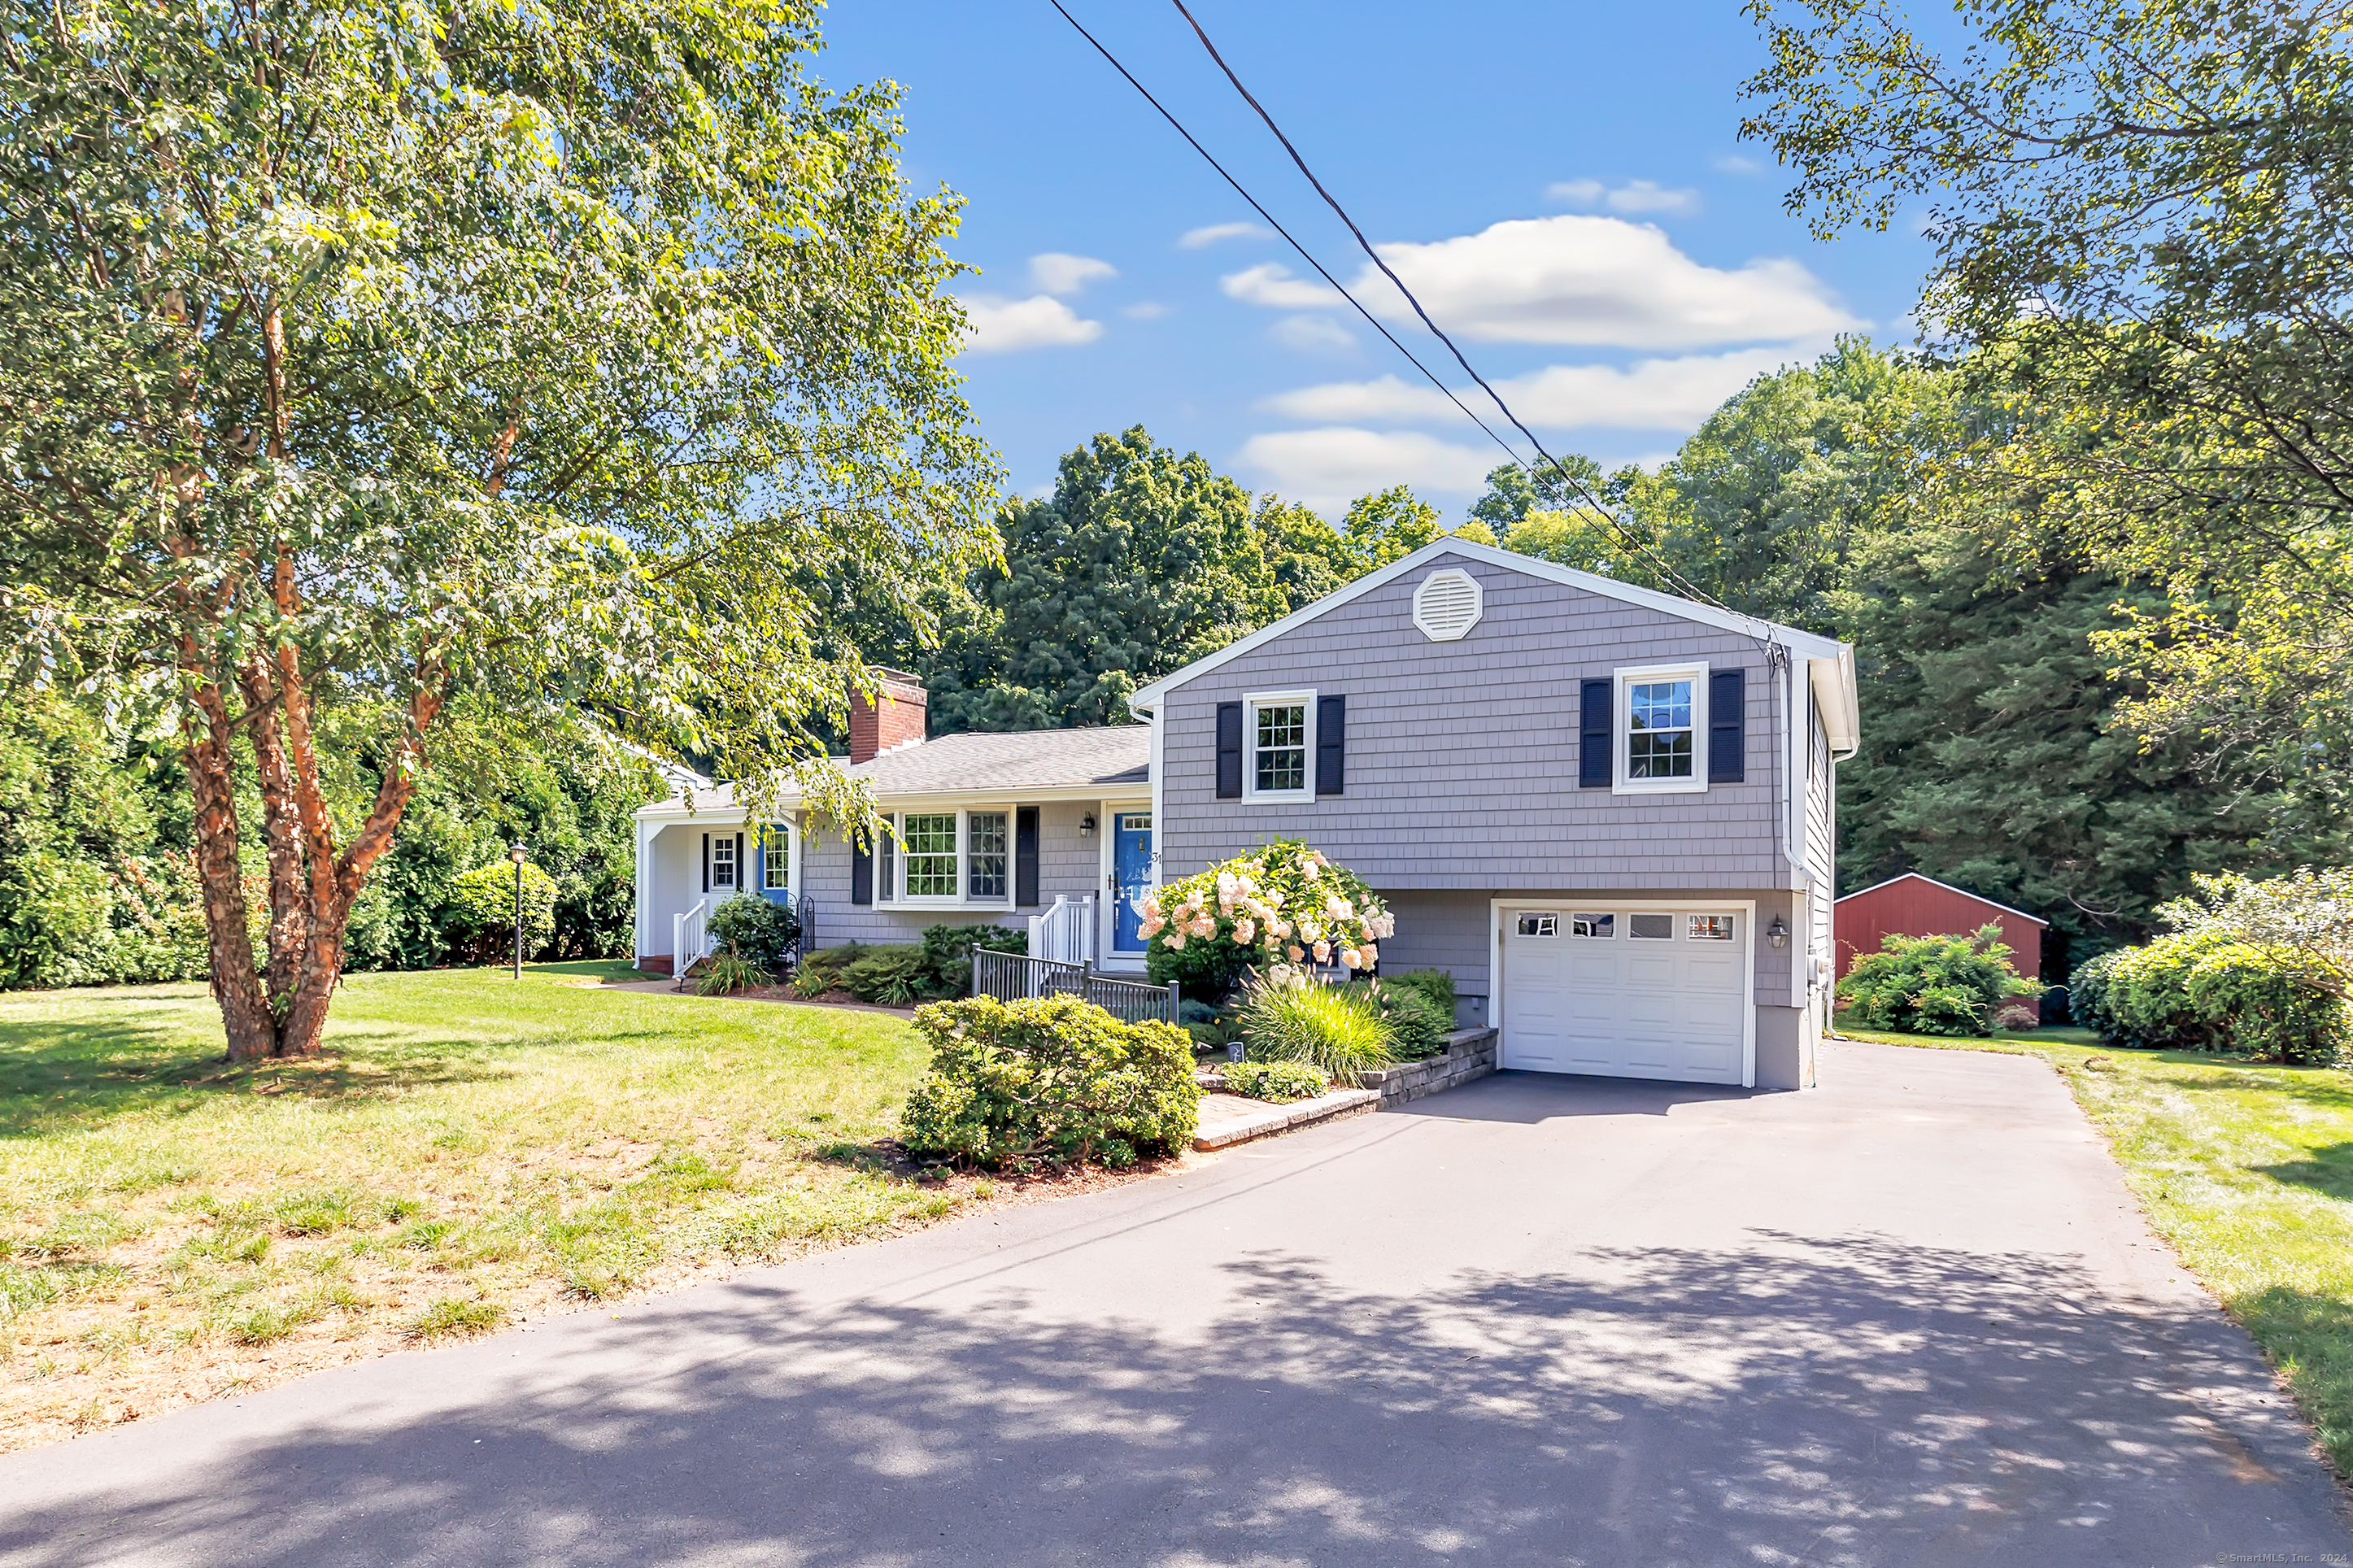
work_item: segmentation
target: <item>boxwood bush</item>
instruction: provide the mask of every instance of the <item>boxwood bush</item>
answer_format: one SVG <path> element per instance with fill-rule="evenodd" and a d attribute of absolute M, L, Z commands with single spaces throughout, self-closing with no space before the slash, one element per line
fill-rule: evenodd
<path fill-rule="evenodd" d="M 1451 1010 L 1443 1016 L 1425 990 L 1392 982 L 1378 982 L 1368 987 L 1375 1000 L 1387 1032 L 1390 1055 L 1400 1061 L 1419 1060 L 1442 1054 L 1453 1024 Z"/>
<path fill-rule="evenodd" d="M 1245 1062 L 1229 1064 L 1222 1072 L 1227 1088 L 1235 1094 L 1277 1103 L 1313 1098 L 1324 1094 L 1329 1087 L 1329 1078 L 1319 1068 L 1303 1062 L 1287 1061 Z"/>
<path fill-rule="evenodd" d="M 930 1068 L 910 1096 L 901 1120 L 901 1141 L 912 1154 L 996 1169 L 1095 1163 L 1120 1167 L 1146 1155 L 1171 1153 L 1188 1144 L 1198 1129 L 1198 1098 L 1189 1042 L 1184 1032 L 1164 1022 L 1123 1023 L 1100 1007 L 1069 996 L 1003 1001 L 985 996 L 928 1005 L 916 1012 L 914 1025 L 933 1048 Z"/>
<path fill-rule="evenodd" d="M 2147 1048 L 2232 1052 L 2293 1063 L 2317 1065 L 2341 1062 L 2353 1044 L 2344 1005 L 2290 973 L 2274 953 L 2231 940 L 2225 931 L 2200 931 L 2161 936 L 2146 944 L 2099 955 L 2078 968 L 2071 980 L 2071 1009 L 2076 1020 L 2113 1044 Z"/>
<path fill-rule="evenodd" d="M 2011 999 L 2040 995 L 2042 985 L 2016 975 L 2008 962 L 2013 951 L 2000 940 L 2000 924 L 1988 923 L 1969 937 L 1887 935 L 1881 952 L 1861 956 L 1837 988 L 1840 1006 L 1864 1026 L 1907 1033 L 1956 1037 L 1984 1035 L 1991 1027 L 1994 1014 Z"/>

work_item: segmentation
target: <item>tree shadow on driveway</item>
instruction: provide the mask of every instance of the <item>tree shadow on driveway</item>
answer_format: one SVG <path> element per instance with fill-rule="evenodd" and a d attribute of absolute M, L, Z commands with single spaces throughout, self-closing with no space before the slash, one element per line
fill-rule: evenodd
<path fill-rule="evenodd" d="M 14 1564 L 788 1563 L 803 1568 L 875 1564 L 1575 1563 L 2209 1563 L 2227 1554 L 2353 1550 L 2284 1406 L 2191 1393 L 2248 1384 L 2248 1350 L 2217 1320 L 2105 1302 L 2070 1261 L 1754 1233 L 1741 1249 L 1587 1253 L 1576 1276 L 1477 1277 L 1413 1298 L 1340 1290 L 1305 1264 L 1265 1258 L 1231 1262 L 1232 1318 L 1204 1342 L 1113 1321 L 1068 1321 L 1016 1289 L 977 1289 L 958 1306 L 819 1301 L 776 1274 L 681 1295 L 620 1320 L 556 1319 L 537 1331 L 309 1380 L 312 1424 L 248 1442 L 197 1410 L 35 1456 L 40 1475 L 1 1468 L 0 1561 Z"/>

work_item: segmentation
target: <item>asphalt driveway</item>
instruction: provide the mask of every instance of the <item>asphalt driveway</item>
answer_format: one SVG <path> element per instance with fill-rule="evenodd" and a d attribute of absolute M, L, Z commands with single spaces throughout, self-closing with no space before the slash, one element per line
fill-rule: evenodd
<path fill-rule="evenodd" d="M 2154 1564 L 2348 1561 L 2353 1533 L 2261 1360 L 2152 1241 L 2101 1147 L 2045 1066 L 2026 1058 L 1847 1046 L 1828 1052 L 1821 1091 L 1775 1095 L 1505 1075 L 1404 1109 L 1238 1150 L 1187 1174 L 1013 1211 L 436 1352 L 396 1357 L 0 1461 L 0 1563 L 185 1564 L 1182 1565 L 1241 1564 Z"/>

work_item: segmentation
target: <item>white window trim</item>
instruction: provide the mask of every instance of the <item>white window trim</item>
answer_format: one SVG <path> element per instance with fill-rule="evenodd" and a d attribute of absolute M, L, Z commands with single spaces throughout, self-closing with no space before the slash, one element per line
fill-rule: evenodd
<path fill-rule="evenodd" d="M 905 909 L 944 911 L 994 911 L 1013 910 L 1018 888 L 1018 809 L 1014 805 L 986 804 L 972 805 L 917 807 L 883 813 L 895 841 L 892 847 L 892 874 L 887 889 L 878 883 L 876 902 Z M 955 822 L 955 890 L 950 895 L 912 896 L 906 889 L 908 854 L 902 834 L 904 820 L 913 816 L 950 816 Z M 1000 898 L 976 900 L 967 896 L 970 873 L 970 817 L 976 813 L 1006 816 L 1006 893 Z"/>
<path fill-rule="evenodd" d="M 1250 801 L 1295 803 L 1314 801 L 1317 758 L 1317 693 L 1313 689 L 1248 693 L 1242 697 L 1242 742 L 1243 800 Z M 1257 787 L 1257 719 L 1260 707 L 1297 704 L 1303 707 L 1304 763 L 1303 787 L 1295 790 L 1263 791 Z"/>
<path fill-rule="evenodd" d="M 1704 661 L 1613 668 L 1612 739 L 1612 794 L 1626 795 L 1704 793 L 1707 789 L 1709 732 L 1709 665 Z M 1630 689 L 1633 684 L 1687 678 L 1693 681 L 1693 774 L 1687 779 L 1632 779 L 1629 773 Z"/>

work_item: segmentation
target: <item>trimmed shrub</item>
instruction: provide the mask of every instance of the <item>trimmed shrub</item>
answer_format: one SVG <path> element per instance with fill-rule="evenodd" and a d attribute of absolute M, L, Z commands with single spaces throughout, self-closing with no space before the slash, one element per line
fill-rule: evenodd
<path fill-rule="evenodd" d="M 2022 1003 L 2011 1003 L 1996 1011 L 1993 1021 L 1996 1028 L 2011 1032 L 2030 1032 L 2041 1026 L 2040 1013 L 2033 1007 Z"/>
<path fill-rule="evenodd" d="M 1180 983 L 1184 994 L 1207 1002 L 1221 1003 L 1250 971 L 1274 978 L 1308 963 L 1336 963 L 1350 969 L 1370 969 L 1378 960 L 1377 941 L 1391 934 L 1395 926 L 1385 907 L 1361 880 L 1298 840 L 1279 839 L 1257 851 L 1155 890 L 1145 904 L 1141 929 L 1147 942 L 1149 976 L 1155 984 Z"/>
<path fill-rule="evenodd" d="M 787 967 L 787 958 L 799 931 L 798 917 L 788 905 L 746 890 L 723 901 L 709 919 L 709 932 L 726 951 L 769 975 L 780 974 Z"/>
<path fill-rule="evenodd" d="M 1369 988 L 1386 1029 L 1390 1055 L 1399 1060 L 1419 1060 L 1442 1054 L 1453 1023 L 1451 1012 L 1442 1016 L 1426 991 L 1390 983 L 1375 983 Z"/>
<path fill-rule="evenodd" d="M 901 1139 L 912 1154 L 993 1168 L 1099 1163 L 1120 1167 L 1145 1155 L 1172 1152 L 1187 1144 L 1198 1130 L 1198 1095 L 1187 1036 L 1165 1022 L 1123 1023 L 1103 1009 L 1072 997 L 1032 998 L 1006 1003 L 986 996 L 928 1005 L 916 1012 L 915 1026 L 933 1048 L 931 1066 L 908 1100 L 901 1120 Z"/>
<path fill-rule="evenodd" d="M 1222 1072 L 1228 1090 L 1241 1096 L 1277 1103 L 1313 1098 L 1326 1092 L 1330 1085 L 1327 1076 L 1319 1068 L 1304 1062 L 1286 1061 L 1244 1062 L 1229 1064 Z"/>
<path fill-rule="evenodd" d="M 516 909 L 516 867 L 501 859 L 456 877 L 449 885 L 445 930 L 451 947 L 479 963 L 494 963 L 512 958 Z M 526 959 L 543 951 L 554 938 L 557 887 L 552 876 L 527 861 L 522 868 L 522 948 Z"/>
<path fill-rule="evenodd" d="M 921 946 L 913 944 L 867 946 L 860 956 L 840 970 L 840 984 L 857 1000 L 881 1005 L 902 1006 L 926 1000 L 934 994 L 935 974 Z"/>
<path fill-rule="evenodd" d="M 1027 953 L 1027 932 L 997 924 L 958 926 L 938 924 L 923 929 L 921 944 L 931 973 L 930 998 L 961 997 L 971 994 L 972 952 L 977 947 L 1003 952 Z"/>
<path fill-rule="evenodd" d="M 2208 930 L 2164 936 L 2140 946 L 2101 955 L 2077 970 L 2071 987 L 2073 1016 L 2112 1044 L 2145 1048 L 2232 1052 L 2298 1064 L 2325 1065 L 2341 1061 L 2353 1043 L 2344 1005 L 2301 979 L 2290 963 L 2270 951 L 2233 941 L 2226 931 Z"/>
<path fill-rule="evenodd" d="M 1433 1005 L 1451 1033 L 1457 1015 L 1458 998 L 1455 979 L 1450 972 L 1433 968 L 1422 969 L 1381 974 L 1383 984 L 1418 990 Z"/>
<path fill-rule="evenodd" d="M 1321 984 L 1301 979 L 1253 981 L 1245 990 L 1239 1015 L 1250 1060 L 1305 1062 L 1323 1069 L 1332 1080 L 1351 1088 L 1359 1085 L 1363 1072 L 1392 1064 L 1388 1027 L 1368 987 Z"/>
<path fill-rule="evenodd" d="M 1865 1026 L 1900 1032 L 1954 1037 L 1983 1034 L 1991 1025 L 1994 1013 L 2008 1000 L 2040 995 L 2040 984 L 2019 977 L 2008 963 L 2013 950 L 2000 941 L 2000 926 L 1989 922 L 1969 937 L 1887 935 L 1882 952 L 1859 957 L 1837 992 L 1841 1007 Z"/>

